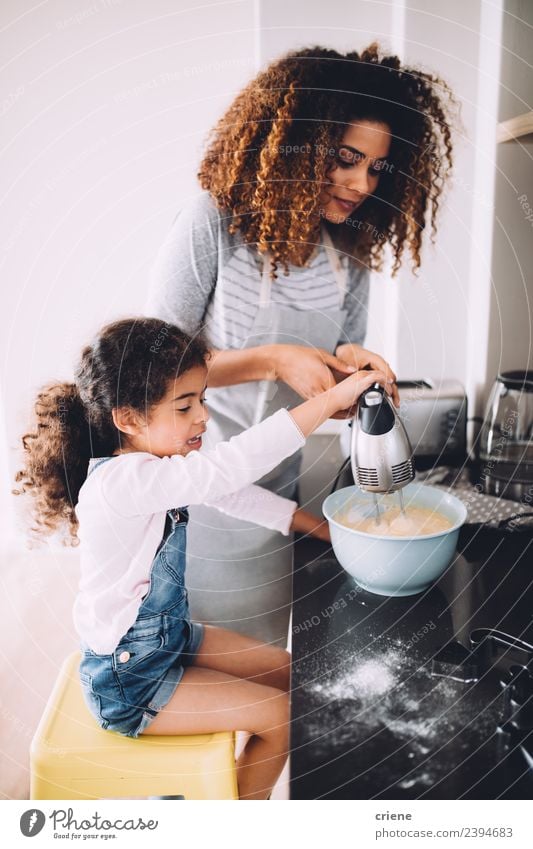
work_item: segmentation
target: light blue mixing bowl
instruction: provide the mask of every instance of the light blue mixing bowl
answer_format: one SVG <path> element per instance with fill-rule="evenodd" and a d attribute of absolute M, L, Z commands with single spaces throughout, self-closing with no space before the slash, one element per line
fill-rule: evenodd
<path fill-rule="evenodd" d="M 456 497 L 433 487 L 412 483 L 403 488 L 405 505 L 434 509 L 448 518 L 453 523 L 449 529 L 438 533 L 411 537 L 398 537 L 374 535 L 352 529 L 338 522 L 335 518 L 340 509 L 344 510 L 349 505 L 364 515 L 374 515 L 374 495 L 362 491 L 356 486 L 347 487 L 333 493 L 325 499 L 322 509 L 329 525 L 334 553 L 342 566 L 362 588 L 378 595 L 393 596 L 409 596 L 422 592 L 442 575 L 451 562 L 455 552 L 460 528 L 467 516 L 466 506 Z M 379 496 L 381 507 L 399 506 L 398 494 Z"/>

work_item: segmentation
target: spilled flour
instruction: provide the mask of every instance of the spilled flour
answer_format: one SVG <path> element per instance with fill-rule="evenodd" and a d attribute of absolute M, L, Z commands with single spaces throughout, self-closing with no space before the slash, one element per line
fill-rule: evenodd
<path fill-rule="evenodd" d="M 319 693 L 330 699 L 337 699 L 348 698 L 366 700 L 377 696 L 381 696 L 393 688 L 397 680 L 397 668 L 400 658 L 397 652 L 391 651 L 381 659 L 373 658 L 362 662 L 354 668 L 332 682 L 324 684 L 314 684 L 312 688 L 314 692 Z"/>
<path fill-rule="evenodd" d="M 336 656 L 336 669 L 325 677 L 323 667 L 314 681 L 305 688 L 322 707 L 328 707 L 331 724 L 325 736 L 323 726 L 314 730 L 308 727 L 309 737 L 315 737 L 318 746 L 333 746 L 341 750 L 358 745 L 359 758 L 363 756 L 360 747 L 366 743 L 371 748 L 377 744 L 377 735 L 385 733 L 388 747 L 392 736 L 398 760 L 396 777 L 391 773 L 392 763 L 388 760 L 386 766 L 372 766 L 374 778 L 383 769 L 383 786 L 395 785 L 404 790 L 410 790 L 416 785 L 419 792 L 435 783 L 452 769 L 454 757 L 462 760 L 466 753 L 465 747 L 473 744 L 472 734 L 481 740 L 492 733 L 497 715 L 497 704 L 481 706 L 473 701 L 467 687 L 460 682 L 431 676 L 429 668 L 419 664 L 408 647 L 395 640 L 388 649 L 354 659 L 353 654 L 344 657 L 342 652 Z M 474 730 L 468 734 L 470 742 L 458 736 L 465 727 L 470 727 L 474 719 Z M 451 742 L 451 750 L 444 750 Z M 323 721 L 317 713 L 317 722 Z"/>

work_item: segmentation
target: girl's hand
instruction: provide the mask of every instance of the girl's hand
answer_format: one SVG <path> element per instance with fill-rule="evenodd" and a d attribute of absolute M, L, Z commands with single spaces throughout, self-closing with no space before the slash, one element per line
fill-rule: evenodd
<path fill-rule="evenodd" d="M 363 369 L 340 381 L 329 393 L 335 405 L 339 405 L 336 411 L 337 414 L 342 412 L 342 417 L 346 417 L 345 413 L 352 411 L 352 416 L 355 412 L 357 402 L 361 394 L 375 383 L 382 385 L 387 393 L 392 396 L 393 392 L 393 385 L 389 378 L 381 371 L 376 370 L 370 371 Z"/>
<path fill-rule="evenodd" d="M 323 422 L 332 417 L 337 413 L 352 408 L 356 403 L 362 392 L 371 387 L 374 383 L 378 383 L 385 387 L 388 394 L 392 394 L 392 384 L 387 379 L 383 372 L 362 370 L 351 375 L 324 392 L 303 402 L 291 410 L 289 412 L 305 438 L 317 429 Z"/>
<path fill-rule="evenodd" d="M 293 520 L 291 525 L 291 529 L 300 533 L 312 536 L 326 542 L 331 542 L 329 526 L 326 520 L 321 519 L 313 514 L 301 508 L 297 508 L 293 515 Z"/>
<path fill-rule="evenodd" d="M 272 345 L 271 350 L 273 369 L 272 378 L 286 383 L 304 399 L 309 399 L 333 387 L 337 382 L 333 372 L 337 373 L 340 380 L 357 370 L 351 363 L 345 361 L 323 349 L 294 345 Z"/>
<path fill-rule="evenodd" d="M 344 344 L 338 346 L 336 350 L 336 357 L 348 364 L 354 366 L 358 371 L 367 368 L 380 371 L 384 373 L 388 380 L 392 381 L 392 399 L 397 408 L 400 404 L 400 399 L 398 389 L 396 383 L 397 378 L 396 375 L 389 365 L 381 356 L 366 349 L 356 344 Z M 339 374 L 339 379 L 343 379 L 343 375 Z"/>

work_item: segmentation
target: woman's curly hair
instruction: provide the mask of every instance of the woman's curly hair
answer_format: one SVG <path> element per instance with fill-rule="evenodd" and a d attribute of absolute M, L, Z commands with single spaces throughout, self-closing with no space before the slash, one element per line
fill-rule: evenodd
<path fill-rule="evenodd" d="M 399 269 L 404 248 L 408 246 L 415 270 L 420 266 L 420 249 L 428 208 L 430 212 L 432 241 L 436 233 L 436 220 L 443 184 L 452 164 L 452 140 L 444 103 L 455 104 L 448 86 L 437 77 L 416 69 L 402 67 L 397 56 L 380 56 L 378 44 L 372 44 L 360 54 L 353 51 L 343 55 L 334 50 L 317 47 L 294 51 L 269 66 L 243 89 L 214 129 L 198 174 L 202 187 L 210 192 L 219 208 L 231 212 L 230 233 L 240 231 L 246 244 L 255 244 L 260 252 L 271 251 L 275 267 L 304 266 L 318 241 L 321 217 L 319 196 L 329 184 L 328 176 L 335 164 L 333 153 L 338 147 L 347 124 L 356 120 L 370 120 L 387 124 L 391 131 L 390 171 L 382 174 L 376 192 L 363 203 L 365 227 L 354 228 L 349 222 L 335 226 L 335 242 L 355 260 L 375 270 L 382 269 L 384 244 L 390 244 L 394 257 L 393 274 Z"/>
<path fill-rule="evenodd" d="M 206 364 L 208 348 L 200 337 L 190 338 L 176 326 L 155 318 L 132 318 L 115 322 L 103 328 L 94 342 L 83 349 L 75 377 L 75 383 L 58 382 L 47 385 L 38 393 L 34 406 L 35 420 L 33 429 L 22 437 L 25 465 L 14 477 L 21 485 L 13 494 L 29 493 L 33 498 L 32 504 L 34 521 L 33 532 L 39 535 L 50 533 L 65 524 L 68 530 L 67 542 L 75 545 L 78 524 L 75 509 L 80 489 L 87 476 L 89 459 L 108 456 L 121 446 L 121 432 L 115 427 L 112 416 L 113 408 L 129 407 L 149 419 L 151 408 L 163 398 L 171 381 L 195 366 Z"/>

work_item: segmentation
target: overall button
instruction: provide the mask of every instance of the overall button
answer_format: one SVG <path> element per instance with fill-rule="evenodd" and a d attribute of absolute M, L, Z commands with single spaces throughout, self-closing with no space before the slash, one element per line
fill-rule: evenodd
<path fill-rule="evenodd" d="M 123 651 L 119 656 L 119 662 L 122 663 L 126 663 L 130 658 L 130 653 L 127 651 Z"/>

